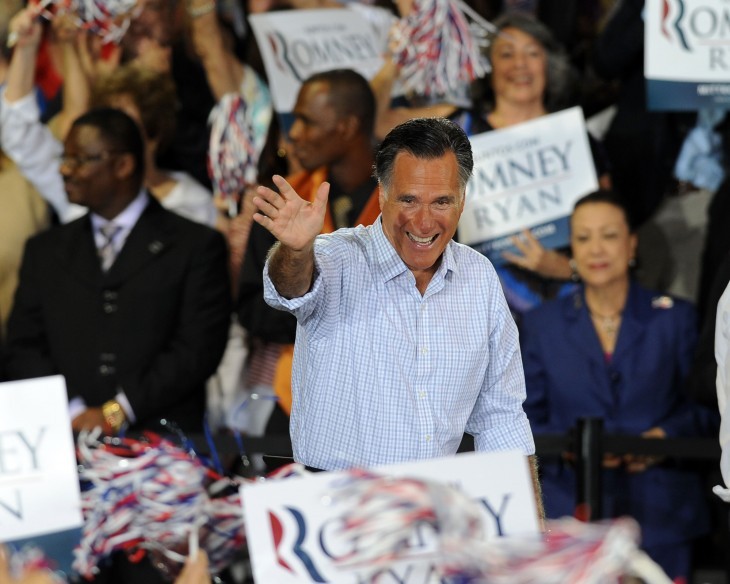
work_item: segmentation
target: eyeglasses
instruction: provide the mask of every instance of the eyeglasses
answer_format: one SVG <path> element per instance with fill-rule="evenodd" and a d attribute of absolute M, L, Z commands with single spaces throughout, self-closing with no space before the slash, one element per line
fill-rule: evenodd
<path fill-rule="evenodd" d="M 65 154 L 60 155 L 58 159 L 61 166 L 65 166 L 72 169 L 76 169 L 91 163 L 107 160 L 113 156 L 118 154 L 120 152 L 108 151 L 93 155 L 83 155 L 73 156 Z"/>

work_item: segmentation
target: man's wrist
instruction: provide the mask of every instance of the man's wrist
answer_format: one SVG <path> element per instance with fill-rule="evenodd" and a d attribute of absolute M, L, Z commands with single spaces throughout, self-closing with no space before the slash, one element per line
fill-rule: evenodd
<path fill-rule="evenodd" d="M 102 414 L 106 422 L 113 431 L 117 433 L 123 428 L 127 421 L 126 415 L 122 407 L 119 402 L 113 399 L 106 402 L 102 405 Z"/>

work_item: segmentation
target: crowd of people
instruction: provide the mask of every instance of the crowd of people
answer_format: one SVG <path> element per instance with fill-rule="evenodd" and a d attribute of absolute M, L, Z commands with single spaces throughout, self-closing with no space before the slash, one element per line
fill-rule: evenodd
<path fill-rule="evenodd" d="M 259 50 L 244 17 L 260 11 L 347 7 L 328 0 L 221 2 L 214 0 L 140 0 L 129 28 L 118 43 L 106 44 L 62 13 L 47 21 L 19 0 L 0 9 L 0 148 L 0 381 L 64 374 L 74 431 L 100 426 L 108 433 L 146 429 L 198 432 L 211 423 L 215 430 L 291 436 L 294 458 L 314 470 L 333 470 L 452 455 L 460 448 L 483 450 L 518 449 L 529 458 L 541 510 L 551 519 L 575 513 L 575 462 L 569 454 L 537 464 L 533 434 L 567 433 L 581 417 L 601 417 L 608 432 L 647 437 L 718 437 L 719 427 L 714 346 L 717 304 L 730 279 L 730 244 L 724 226 L 728 186 L 722 167 L 711 179 L 674 170 L 684 142 L 698 117 L 647 111 L 643 71 L 643 0 L 567 4 L 560 16 L 544 1 L 470 3 L 495 26 L 487 51 L 491 72 L 451 95 L 390 97 L 399 66 L 390 58 L 372 81 L 349 69 L 326 70 L 303 80 L 290 119 L 276 114 Z M 573 105 L 583 106 L 599 190 L 578 200 L 570 218 L 570 246 L 547 250 L 528 229 L 511 239 L 516 248 L 495 268 L 483 255 L 455 240 L 473 164 L 469 137 L 529 122 Z M 604 518 L 630 514 L 642 525 L 644 547 L 672 578 L 690 582 L 698 540 L 720 528 L 708 489 L 711 471 L 679 459 L 606 454 L 603 460 Z M 223 192 L 210 173 L 210 113 L 229 94 L 241 95 L 251 115 L 249 142 L 256 153 L 256 178 L 237 193 Z M 699 192 L 711 217 L 699 221 L 700 245 L 682 246 L 662 219 Z M 117 559 L 98 582 L 155 581 L 154 570 Z M 702 265 L 694 283 L 672 269 L 688 262 Z M 393 21 L 414 9 L 412 2 L 388 6 Z M 612 120 L 599 132 L 589 120 L 606 118 Z M 711 130 L 722 136 L 726 123 L 717 119 Z"/>

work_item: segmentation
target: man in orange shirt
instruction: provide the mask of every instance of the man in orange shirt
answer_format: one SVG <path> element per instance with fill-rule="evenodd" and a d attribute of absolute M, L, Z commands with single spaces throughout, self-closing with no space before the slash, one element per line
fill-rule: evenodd
<path fill-rule="evenodd" d="M 286 178 L 292 186 L 303 197 L 313 198 L 318 186 L 325 181 L 331 184 L 329 203 L 323 229 L 324 234 L 342 227 L 372 224 L 380 213 L 377 182 L 373 176 L 375 100 L 367 80 L 354 71 L 342 69 L 315 74 L 304 82 L 299 92 L 293 114 L 295 119 L 289 133 L 294 155 L 304 170 Z M 288 434 L 288 417 L 291 406 L 291 368 L 297 319 L 289 314 L 272 309 L 264 302 L 262 273 L 267 253 L 276 240 L 267 230 L 254 222 L 246 251 L 241 273 L 238 313 L 241 323 L 248 332 L 252 362 L 257 352 L 271 354 L 272 344 L 279 350 L 274 374 L 273 368 L 250 363 L 249 373 L 255 373 L 258 379 L 249 385 L 272 385 L 278 401 L 268 428 L 270 434 Z"/>

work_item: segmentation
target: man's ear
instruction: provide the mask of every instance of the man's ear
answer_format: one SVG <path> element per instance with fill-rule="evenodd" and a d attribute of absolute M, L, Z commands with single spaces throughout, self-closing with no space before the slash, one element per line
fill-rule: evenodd
<path fill-rule="evenodd" d="M 121 180 L 127 179 L 134 174 L 136 165 L 134 156 L 130 153 L 120 153 L 117 157 L 114 167 L 115 177 Z"/>
<path fill-rule="evenodd" d="M 354 115 L 348 115 L 341 118 L 340 123 L 343 135 L 347 140 L 351 140 L 359 134 L 360 130 L 360 120 Z"/>

